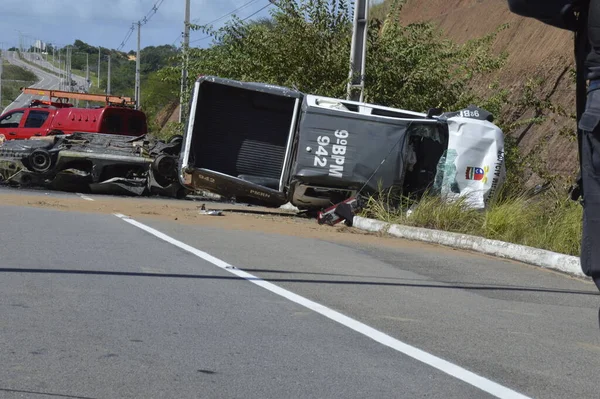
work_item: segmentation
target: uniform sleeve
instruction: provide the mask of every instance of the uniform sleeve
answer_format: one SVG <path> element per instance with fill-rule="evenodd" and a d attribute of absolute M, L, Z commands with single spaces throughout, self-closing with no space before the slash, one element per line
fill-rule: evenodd
<path fill-rule="evenodd" d="M 508 0 L 508 3 L 510 11 L 521 16 L 536 19 L 544 23 L 561 29 L 565 29 L 575 31 L 573 13 L 568 11 L 574 0 Z M 598 3 L 598 0 L 592 0 L 590 1 Z"/>
<path fill-rule="evenodd" d="M 597 48 L 600 47 L 600 0 L 589 0 L 589 9 L 588 28 L 588 32 L 589 38 L 593 48 Z"/>

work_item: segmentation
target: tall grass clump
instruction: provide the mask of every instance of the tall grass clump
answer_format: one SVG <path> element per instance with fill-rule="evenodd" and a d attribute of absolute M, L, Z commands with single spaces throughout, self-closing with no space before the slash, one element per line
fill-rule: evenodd
<path fill-rule="evenodd" d="M 555 252 L 578 256 L 580 250 L 582 210 L 580 205 L 567 198 L 562 198 L 555 189 L 533 196 L 524 194 L 518 195 L 500 196 L 498 200 L 491 203 L 487 210 L 477 210 L 470 207 L 464 197 L 452 202 L 445 201 L 443 198 L 426 193 L 418 202 L 403 197 L 393 198 L 388 194 L 381 193 L 369 198 L 362 215 L 392 223 L 471 235 L 549 250 Z"/>

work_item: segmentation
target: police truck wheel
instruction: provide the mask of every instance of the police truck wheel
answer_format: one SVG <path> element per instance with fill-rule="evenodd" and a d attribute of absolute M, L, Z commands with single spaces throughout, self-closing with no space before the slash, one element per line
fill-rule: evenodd
<path fill-rule="evenodd" d="M 181 135 L 175 135 L 169 139 L 168 143 L 181 142 L 183 141 L 183 136 Z"/>

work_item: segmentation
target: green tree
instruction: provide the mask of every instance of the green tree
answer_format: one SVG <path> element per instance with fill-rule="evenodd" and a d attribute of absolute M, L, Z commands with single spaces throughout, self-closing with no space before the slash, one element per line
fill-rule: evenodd
<path fill-rule="evenodd" d="M 141 71 L 144 73 L 150 73 L 155 72 L 162 68 L 176 64 L 178 53 L 178 51 L 176 47 L 169 45 L 164 45 L 162 46 L 149 46 L 141 50 Z"/>
<path fill-rule="evenodd" d="M 142 100 L 142 107 L 148 118 L 150 130 L 154 132 L 158 132 L 162 128 L 164 124 L 176 107 L 179 99 L 179 85 L 165 80 L 161 79 L 157 72 L 153 72 L 147 76 L 143 83 Z"/>
<path fill-rule="evenodd" d="M 204 31 L 213 37 L 213 45 L 207 49 L 191 49 L 189 61 L 190 77 L 209 74 L 245 81 L 257 81 L 291 87 L 310 93 L 335 97 L 345 97 L 348 79 L 352 24 L 352 16 L 348 0 L 279 0 L 271 11 L 270 18 L 248 23 L 235 17 L 222 28 L 216 30 L 208 26 L 192 26 L 193 29 Z M 390 10 L 385 19 L 374 19 L 369 23 L 365 99 L 370 102 L 424 112 L 431 107 L 440 106 L 450 109 L 463 106 L 476 98 L 468 88 L 469 83 L 483 74 L 501 67 L 505 56 L 494 56 L 490 50 L 495 34 L 459 45 L 443 38 L 433 25 L 424 23 L 405 26 L 399 23 L 397 17 L 403 5 L 403 1 L 394 1 L 390 6 Z M 161 70 L 161 77 L 174 83 L 180 79 L 180 67 L 172 66 Z"/>

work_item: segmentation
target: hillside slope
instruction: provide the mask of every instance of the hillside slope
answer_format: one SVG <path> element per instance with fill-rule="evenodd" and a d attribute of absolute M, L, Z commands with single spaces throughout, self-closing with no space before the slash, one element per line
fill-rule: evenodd
<path fill-rule="evenodd" d="M 547 26 L 534 20 L 522 18 L 511 13 L 508 8 L 506 1 L 492 0 L 408 0 L 401 13 L 400 20 L 404 23 L 428 21 L 436 23 L 447 37 L 459 43 L 491 33 L 502 24 L 508 23 L 510 27 L 498 35 L 495 44 L 496 51 L 506 51 L 508 55 L 507 65 L 487 81 L 477 82 L 479 91 L 489 90 L 488 85 L 497 77 L 502 87 L 513 89 L 513 98 L 522 97 L 522 85 L 530 78 L 540 78 L 541 84 L 536 90 L 540 99 L 547 100 L 554 106 L 560 106 L 573 116 L 575 112 L 575 87 L 572 71 L 574 71 L 572 33 Z M 546 171 L 538 171 L 537 179 L 534 173 L 532 182 L 540 181 L 539 174 L 556 174 L 569 179 L 577 170 L 577 147 L 575 137 L 575 119 L 550 112 L 546 121 L 540 125 L 521 127 L 510 133 L 517 139 L 523 155 L 532 154 L 538 155 L 538 166 L 533 160 L 531 166 Z M 511 109 L 505 117 L 523 119 L 532 117 L 535 113 L 534 107 L 524 105 L 523 109 Z"/>

